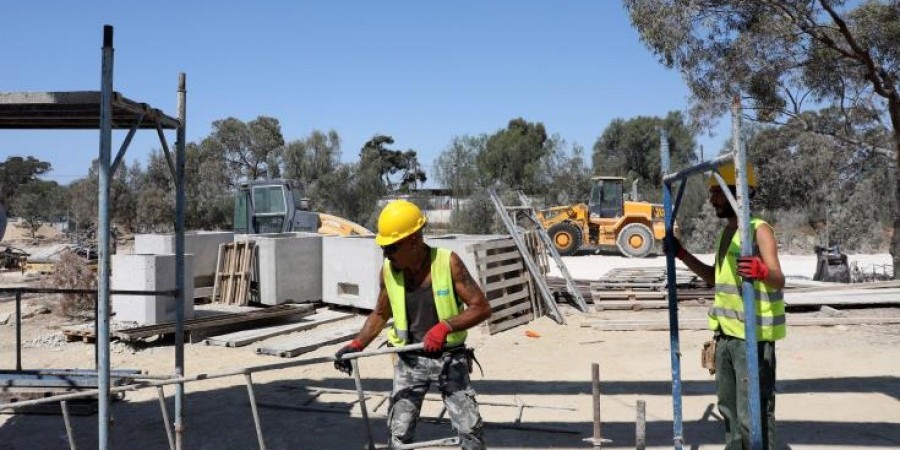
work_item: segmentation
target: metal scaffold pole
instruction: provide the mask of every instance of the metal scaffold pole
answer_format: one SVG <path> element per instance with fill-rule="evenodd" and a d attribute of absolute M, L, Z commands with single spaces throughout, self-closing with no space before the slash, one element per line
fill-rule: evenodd
<path fill-rule="evenodd" d="M 185 151 L 186 125 L 186 77 L 184 73 L 179 73 L 177 105 L 179 125 L 177 129 L 175 182 L 176 194 L 175 250 L 176 256 L 176 292 L 175 333 L 176 347 L 175 352 L 176 376 L 180 377 L 185 374 L 184 359 L 184 333 L 185 277 L 185 263 L 184 259 L 185 243 L 184 239 L 185 225 L 185 182 L 184 178 L 186 159 Z M 184 427 L 184 384 L 180 383 L 176 386 L 175 403 L 175 423 L 176 449 L 181 450 Z"/>
<path fill-rule="evenodd" d="M 762 450 L 762 441 L 760 407 L 759 371 L 755 293 L 752 279 L 744 278 L 742 282 L 742 295 L 744 308 L 745 342 L 745 349 L 748 373 L 748 405 L 750 417 L 750 436 L 751 450 Z M 743 143 L 741 121 L 741 106 L 740 97 L 737 93 L 732 100 L 732 120 L 733 146 L 736 180 L 738 225 L 741 242 L 741 256 L 751 256 L 753 252 L 753 244 L 754 240 L 751 234 L 748 180 L 746 167 L 746 149 Z"/>
<path fill-rule="evenodd" d="M 683 434 L 682 409 L 681 362 L 677 292 L 675 265 L 675 256 L 670 252 L 666 252 L 666 267 L 668 299 L 670 338 L 670 352 L 672 379 L 673 416 L 673 441 L 675 449 L 681 450 L 684 440 Z M 673 248 L 674 231 L 674 209 L 677 209 L 677 204 L 673 207 L 672 187 L 671 182 L 663 182 L 663 202 L 665 218 L 665 241 L 668 248 Z M 670 169 L 670 155 L 667 132 L 661 129 L 660 134 L 661 168 L 663 175 L 667 174 Z M 685 179 L 680 183 L 683 187 Z M 683 192 L 682 188 L 679 193 Z"/>
<path fill-rule="evenodd" d="M 105 25 L 103 35 L 100 114 L 99 184 L 98 239 L 98 291 L 97 304 L 98 318 L 97 325 L 98 377 L 98 450 L 107 450 L 110 444 L 109 437 L 110 411 L 109 397 L 110 379 L 109 321 L 110 269 L 110 222 L 109 199 L 111 144 L 113 77 L 113 26 Z"/>

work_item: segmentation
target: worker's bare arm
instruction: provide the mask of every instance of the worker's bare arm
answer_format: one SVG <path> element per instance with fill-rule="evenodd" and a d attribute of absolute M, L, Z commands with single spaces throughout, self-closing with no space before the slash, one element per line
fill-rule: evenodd
<path fill-rule="evenodd" d="M 451 328 L 455 331 L 464 330 L 472 327 L 482 322 L 490 317 L 491 313 L 490 306 L 483 291 L 472 277 L 465 265 L 456 253 L 452 253 L 450 261 L 453 284 L 456 296 L 466 305 L 466 309 L 459 315 L 448 321 Z"/>
<path fill-rule="evenodd" d="M 715 286 L 715 274 L 714 267 L 706 264 L 699 260 L 692 254 L 688 252 L 684 252 L 684 255 L 681 260 L 689 269 L 702 278 L 705 282 L 711 286 Z"/>
<path fill-rule="evenodd" d="M 380 284 L 380 288 L 375 308 L 369 315 L 361 330 L 355 339 L 366 347 L 370 342 L 376 338 L 392 315 L 391 308 L 383 278 L 383 272 L 379 272 Z"/>
<path fill-rule="evenodd" d="M 777 289 L 782 289 L 785 284 L 785 278 L 780 265 L 777 250 L 777 243 L 773 229 L 769 226 L 759 226 L 756 231 L 756 240 L 759 250 L 759 255 L 768 269 L 768 273 L 765 279 L 759 280 L 771 287 Z"/>

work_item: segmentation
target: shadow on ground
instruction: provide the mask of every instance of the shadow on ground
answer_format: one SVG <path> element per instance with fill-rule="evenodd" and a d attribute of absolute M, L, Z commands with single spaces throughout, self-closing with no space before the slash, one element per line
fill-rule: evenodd
<path fill-rule="evenodd" d="M 345 394 L 314 397 L 300 380 L 281 380 L 254 385 L 266 446 L 270 450 L 291 449 L 342 450 L 350 448 L 364 448 L 367 438 L 361 418 L 349 415 L 356 407 L 354 396 Z M 246 387 L 242 385 L 210 391 L 189 392 L 186 407 L 184 448 L 192 450 L 241 450 L 258 448 Z M 591 415 L 564 411 L 550 421 L 532 421 L 525 412 L 522 423 L 554 432 L 507 429 L 514 426 L 514 410 L 499 422 L 485 414 L 488 445 L 495 448 L 588 448 L 581 440 L 592 432 Z M 900 424 L 881 422 L 780 421 L 780 439 L 784 444 L 817 447 L 860 446 L 890 448 L 900 447 Z M 110 431 L 113 450 L 168 449 L 158 399 L 137 402 L 123 401 L 113 404 L 114 423 Z M 54 415 L 20 415 L 10 417 L 0 428 L 0 449 L 69 449 L 62 418 Z M 779 381 L 781 393 L 882 393 L 900 399 L 900 377 L 861 377 Z M 590 395 L 589 383 L 476 380 L 473 385 L 481 395 Z M 700 416 L 685 416 L 686 448 L 697 448 L 702 445 L 716 446 L 722 439 L 722 428 L 711 406 Z M 607 395 L 667 396 L 670 392 L 669 382 L 605 381 L 602 390 Z M 79 448 L 97 448 L 97 415 L 73 417 L 76 442 Z M 634 448 L 634 422 L 612 422 L 603 424 L 605 437 L 613 439 L 616 446 Z M 670 447 L 672 442 L 672 421 L 658 420 L 647 422 L 647 445 Z M 450 425 L 423 423 L 419 425 L 418 439 L 433 439 L 450 436 Z M 385 404 L 372 414 L 372 426 L 376 443 L 387 443 L 387 434 L 384 423 Z M 713 394 L 712 382 L 688 382 L 683 383 L 685 396 Z M 351 378 L 332 378 L 315 382 L 315 386 L 348 390 L 355 389 Z M 388 391 L 392 385 L 390 379 L 365 379 L 365 390 Z M 331 413 L 298 410 L 304 405 L 319 408 L 330 408 Z M 367 401 L 370 411 L 376 407 L 377 398 Z M 167 398 L 170 417 L 173 409 L 172 398 Z"/>

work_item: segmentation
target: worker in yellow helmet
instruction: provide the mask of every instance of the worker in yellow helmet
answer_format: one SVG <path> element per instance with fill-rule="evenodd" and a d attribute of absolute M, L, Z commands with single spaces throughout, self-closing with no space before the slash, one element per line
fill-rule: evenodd
<path fill-rule="evenodd" d="M 689 268 L 715 288 L 715 301 L 708 314 L 709 328 L 715 332 L 715 372 L 717 387 L 718 407 L 726 427 L 726 450 L 750 449 L 750 420 L 748 408 L 748 367 L 746 359 L 744 325 L 745 317 L 741 293 L 743 280 L 752 280 L 755 292 L 760 392 L 760 405 L 763 447 L 769 449 L 776 449 L 775 426 L 775 341 L 785 338 L 786 330 L 783 294 L 785 279 L 780 266 L 774 230 L 768 223 L 756 217 L 751 218 L 751 235 L 754 241 L 754 256 L 741 257 L 741 236 L 737 232 L 738 220 L 737 215 L 714 176 L 710 176 L 708 181 L 710 201 L 718 217 L 728 221 L 715 246 L 716 253 L 714 265 L 707 265 L 685 250 L 677 239 L 671 251 Z M 735 165 L 730 163 L 720 167 L 718 171 L 734 195 L 736 186 Z M 757 187 L 756 173 L 748 162 L 747 177 L 751 199 Z"/>
<path fill-rule="evenodd" d="M 376 242 L 382 249 L 385 258 L 380 277 L 380 291 L 375 308 L 356 338 L 337 352 L 335 367 L 349 374 L 352 369 L 349 362 L 340 358 L 346 353 L 361 351 L 379 334 L 389 319 L 393 318 L 393 325 L 388 334 L 389 345 L 397 347 L 423 342 L 424 351 L 401 352 L 394 369 L 394 382 L 388 415 L 388 425 L 391 436 L 391 449 L 411 442 L 424 397 L 433 381 L 437 383 L 453 425 L 459 434 L 462 449 L 485 449 L 482 434 L 482 421 L 469 379 L 472 354 L 465 346 L 466 330 L 486 320 L 490 315 L 490 307 L 482 290 L 474 280 L 458 255 L 447 249 L 429 247 L 422 238 L 426 219 L 416 204 L 403 200 L 395 200 L 386 205 L 379 215 Z"/>

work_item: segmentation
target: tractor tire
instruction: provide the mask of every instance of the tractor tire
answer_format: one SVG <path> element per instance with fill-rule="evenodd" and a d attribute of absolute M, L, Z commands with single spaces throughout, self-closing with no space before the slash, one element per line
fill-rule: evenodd
<path fill-rule="evenodd" d="M 581 248 L 583 238 L 581 229 L 573 223 L 567 221 L 558 223 L 550 227 L 548 231 L 548 235 L 561 256 L 569 256 L 573 255 Z"/>
<path fill-rule="evenodd" d="M 654 248 L 654 240 L 652 232 L 649 227 L 641 223 L 631 223 L 622 228 L 616 239 L 617 247 L 624 256 L 632 258 L 642 258 L 648 256 Z"/>

